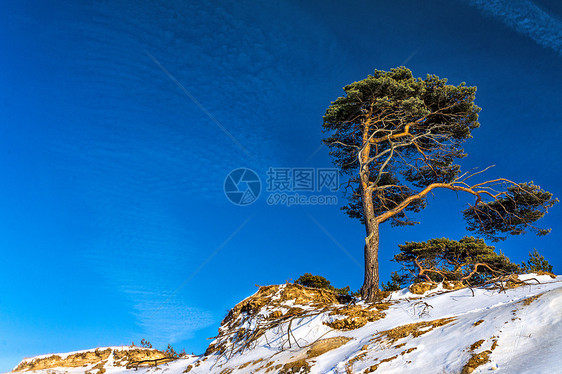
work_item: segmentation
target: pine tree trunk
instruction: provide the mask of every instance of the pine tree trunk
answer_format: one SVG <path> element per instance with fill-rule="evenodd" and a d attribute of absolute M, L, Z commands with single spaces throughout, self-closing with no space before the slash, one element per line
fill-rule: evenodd
<path fill-rule="evenodd" d="M 379 241 L 379 223 L 375 217 L 372 192 L 368 187 L 369 183 L 369 177 L 367 171 L 361 174 L 361 182 L 362 201 L 364 217 L 366 229 L 366 234 L 364 252 L 365 268 L 364 283 L 361 289 L 361 294 L 363 299 L 368 302 L 372 302 L 376 301 L 377 296 L 379 289 L 378 253 Z"/>
<path fill-rule="evenodd" d="M 379 288 L 378 254 L 379 238 L 379 233 L 378 222 L 371 225 L 367 225 L 367 229 L 368 233 L 364 249 L 365 270 L 364 283 L 361 289 L 361 294 L 363 299 L 368 302 L 372 302 L 376 301 Z"/>
<path fill-rule="evenodd" d="M 364 283 L 361 289 L 361 294 L 363 299 L 368 302 L 372 302 L 376 301 L 379 285 L 378 260 L 379 232 L 379 223 L 375 216 L 373 201 L 373 192 L 370 186 L 370 168 L 369 170 L 371 143 L 369 129 L 369 123 L 367 122 L 364 127 L 362 140 L 364 146 L 359 156 L 359 170 L 361 197 L 363 208 L 363 215 L 366 228 L 366 234 L 364 251 L 365 267 Z"/>

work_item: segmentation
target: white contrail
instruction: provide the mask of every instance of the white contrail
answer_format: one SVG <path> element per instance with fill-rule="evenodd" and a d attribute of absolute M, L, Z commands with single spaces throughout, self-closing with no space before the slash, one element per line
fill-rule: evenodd
<path fill-rule="evenodd" d="M 545 47 L 551 48 L 562 56 L 562 21 L 554 15 L 549 14 L 531 1 L 527 0 L 468 0 L 469 4 L 476 7 L 481 10 L 492 15 L 501 20 L 507 25 L 513 28 L 517 31 L 529 37 L 539 44 Z"/>

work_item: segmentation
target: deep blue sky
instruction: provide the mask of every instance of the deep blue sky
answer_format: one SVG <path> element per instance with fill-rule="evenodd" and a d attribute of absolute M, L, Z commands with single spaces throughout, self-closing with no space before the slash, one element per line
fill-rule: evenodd
<path fill-rule="evenodd" d="M 0 3 L 0 200 L 0 371 L 11 369 L 23 356 L 124 344 L 146 338 L 162 349 L 168 343 L 201 354 L 229 308 L 256 290 L 255 285 L 282 283 L 306 272 L 324 275 L 336 285 L 358 289 L 362 282 L 363 227 L 333 206 L 299 207 L 267 206 L 264 193 L 252 206 L 234 207 L 223 194 L 223 181 L 231 169 L 250 166 L 265 181 L 267 167 L 331 167 L 327 149 L 320 147 L 322 115 L 331 101 L 343 94 L 342 87 L 377 70 L 407 65 L 418 77 L 430 73 L 478 87 L 476 103 L 482 107 L 480 127 L 465 147 L 470 156 L 461 163 L 465 169 L 497 165 L 486 174 L 521 181 L 531 180 L 562 197 L 560 153 L 562 85 L 562 6 L 556 1 L 336 1 L 220 2 L 146 1 L 45 2 L 16 0 Z M 385 224 L 381 233 L 381 273 L 384 281 L 398 266 L 390 261 L 400 243 L 446 236 L 457 239 L 466 234 L 460 211 L 470 200 L 445 192 L 435 194 L 416 227 L 396 229 Z M 538 238 L 531 235 L 512 238 L 497 245 L 514 261 L 521 262 L 536 247 L 561 272 L 562 209 L 557 205 L 540 224 L 554 229 L 550 235 Z M 231 133 L 247 152 L 224 133 L 217 122 Z"/>

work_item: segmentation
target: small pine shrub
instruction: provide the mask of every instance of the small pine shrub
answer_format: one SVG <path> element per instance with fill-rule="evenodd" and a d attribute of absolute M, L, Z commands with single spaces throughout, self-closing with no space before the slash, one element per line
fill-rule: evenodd
<path fill-rule="evenodd" d="M 306 287 L 318 288 L 323 289 L 329 290 L 339 295 L 350 295 L 350 287 L 348 286 L 341 288 L 336 288 L 332 286 L 330 281 L 323 277 L 318 275 L 313 275 L 309 273 L 306 273 L 300 277 L 293 283 L 302 285 Z"/>
<path fill-rule="evenodd" d="M 529 273 L 536 273 L 540 271 L 551 273 L 553 272 L 553 266 L 549 264 L 549 262 L 541 255 L 539 253 L 535 248 L 534 251 L 529 253 L 529 260 L 522 263 L 522 268 L 524 272 Z"/>
<path fill-rule="evenodd" d="M 392 272 L 391 275 L 391 280 L 386 283 L 382 282 L 382 290 L 385 291 L 397 291 L 401 289 L 407 282 L 406 276 L 402 275 L 401 275 L 397 272 Z"/>
<path fill-rule="evenodd" d="M 325 278 L 321 276 L 317 275 L 313 275 L 309 273 L 305 273 L 305 274 L 299 277 L 294 283 L 302 285 L 307 287 L 327 289 L 331 288 L 330 282 Z"/>

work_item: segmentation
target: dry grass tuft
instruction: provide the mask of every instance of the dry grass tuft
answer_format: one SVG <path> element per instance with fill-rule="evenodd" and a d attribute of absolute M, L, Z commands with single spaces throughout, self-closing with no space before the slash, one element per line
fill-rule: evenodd
<path fill-rule="evenodd" d="M 444 281 L 443 284 L 443 288 L 447 289 L 448 290 L 455 290 L 467 287 L 460 281 Z"/>
<path fill-rule="evenodd" d="M 381 311 L 384 310 L 388 310 L 389 308 L 392 304 L 391 302 L 380 302 L 378 303 L 377 303 L 372 306 Z"/>
<path fill-rule="evenodd" d="M 301 304 L 299 305 L 310 304 L 317 306 L 324 306 L 332 304 L 338 304 L 337 296 L 334 292 L 327 290 L 307 287 L 296 284 L 286 284 L 281 296 L 281 301 L 285 301 L 294 300 L 295 304 Z"/>
<path fill-rule="evenodd" d="M 307 352 L 308 358 L 311 358 L 319 356 L 331 350 L 336 349 L 344 345 L 353 339 L 348 337 L 338 336 L 340 337 L 335 337 L 323 339 L 317 341 L 309 348 Z"/>
<path fill-rule="evenodd" d="M 426 321 L 399 326 L 389 330 L 387 330 L 377 333 L 373 340 L 376 341 L 386 341 L 392 344 L 401 339 L 411 335 L 415 338 L 424 334 L 438 327 L 443 326 L 452 322 L 455 321 L 455 318 L 444 318 L 431 321 Z"/>
<path fill-rule="evenodd" d="M 415 283 L 409 286 L 410 293 L 422 295 L 423 294 L 429 290 L 433 289 L 437 287 L 436 283 L 425 282 L 421 282 L 419 283 Z"/>
<path fill-rule="evenodd" d="M 521 303 L 525 306 L 527 306 L 529 305 L 536 300 L 542 296 L 544 294 L 539 294 L 534 296 L 526 298 L 519 302 Z"/>
<path fill-rule="evenodd" d="M 483 339 L 480 340 L 474 343 L 470 346 L 470 350 L 473 351 L 474 351 L 481 347 L 485 340 Z"/>
<path fill-rule="evenodd" d="M 376 300 L 383 300 L 389 297 L 392 292 L 393 291 L 390 291 L 378 290 L 375 295 Z"/>
<path fill-rule="evenodd" d="M 107 361 L 100 361 L 100 362 L 89 370 L 85 371 L 85 374 L 103 374 L 106 372 L 106 368 L 105 370 L 104 366 Z"/>
<path fill-rule="evenodd" d="M 309 364 L 305 359 L 301 359 L 301 360 L 294 361 L 292 362 L 286 363 L 278 373 L 280 374 L 301 373 L 310 373 L 310 369 L 311 369 Z"/>
<path fill-rule="evenodd" d="M 402 352 L 401 351 L 401 355 L 409 354 L 410 353 L 417 349 L 417 347 L 413 347 L 411 348 L 410 348 Z"/>
<path fill-rule="evenodd" d="M 379 365 L 385 362 L 389 362 L 397 358 L 399 356 L 397 355 L 391 357 L 384 359 L 383 359 L 376 364 L 371 366 L 367 369 L 366 369 L 364 373 L 370 373 L 375 371 L 378 369 Z"/>
<path fill-rule="evenodd" d="M 469 374 L 473 372 L 476 368 L 488 362 L 489 362 L 489 355 L 493 352 L 489 350 L 487 350 L 476 354 L 473 354 L 466 364 L 464 366 L 461 372 L 461 374 Z"/>
<path fill-rule="evenodd" d="M 346 318 L 324 323 L 328 326 L 334 329 L 341 330 L 351 330 L 363 327 L 369 322 L 373 322 L 385 317 L 385 313 L 378 310 L 378 307 L 373 309 L 369 308 L 365 309 L 357 305 L 334 309 L 329 315 L 342 315 Z M 386 304 L 376 304 L 381 306 L 382 309 L 387 308 Z"/>
<path fill-rule="evenodd" d="M 354 363 L 360 361 L 364 359 L 367 354 L 367 352 L 363 352 L 350 359 L 347 364 L 346 367 L 348 367 L 352 368 Z"/>
<path fill-rule="evenodd" d="M 281 364 L 277 364 L 279 365 L 272 366 L 268 368 L 265 372 L 266 373 L 267 373 L 271 371 L 278 371 L 279 369 L 283 367 L 283 365 Z"/>

